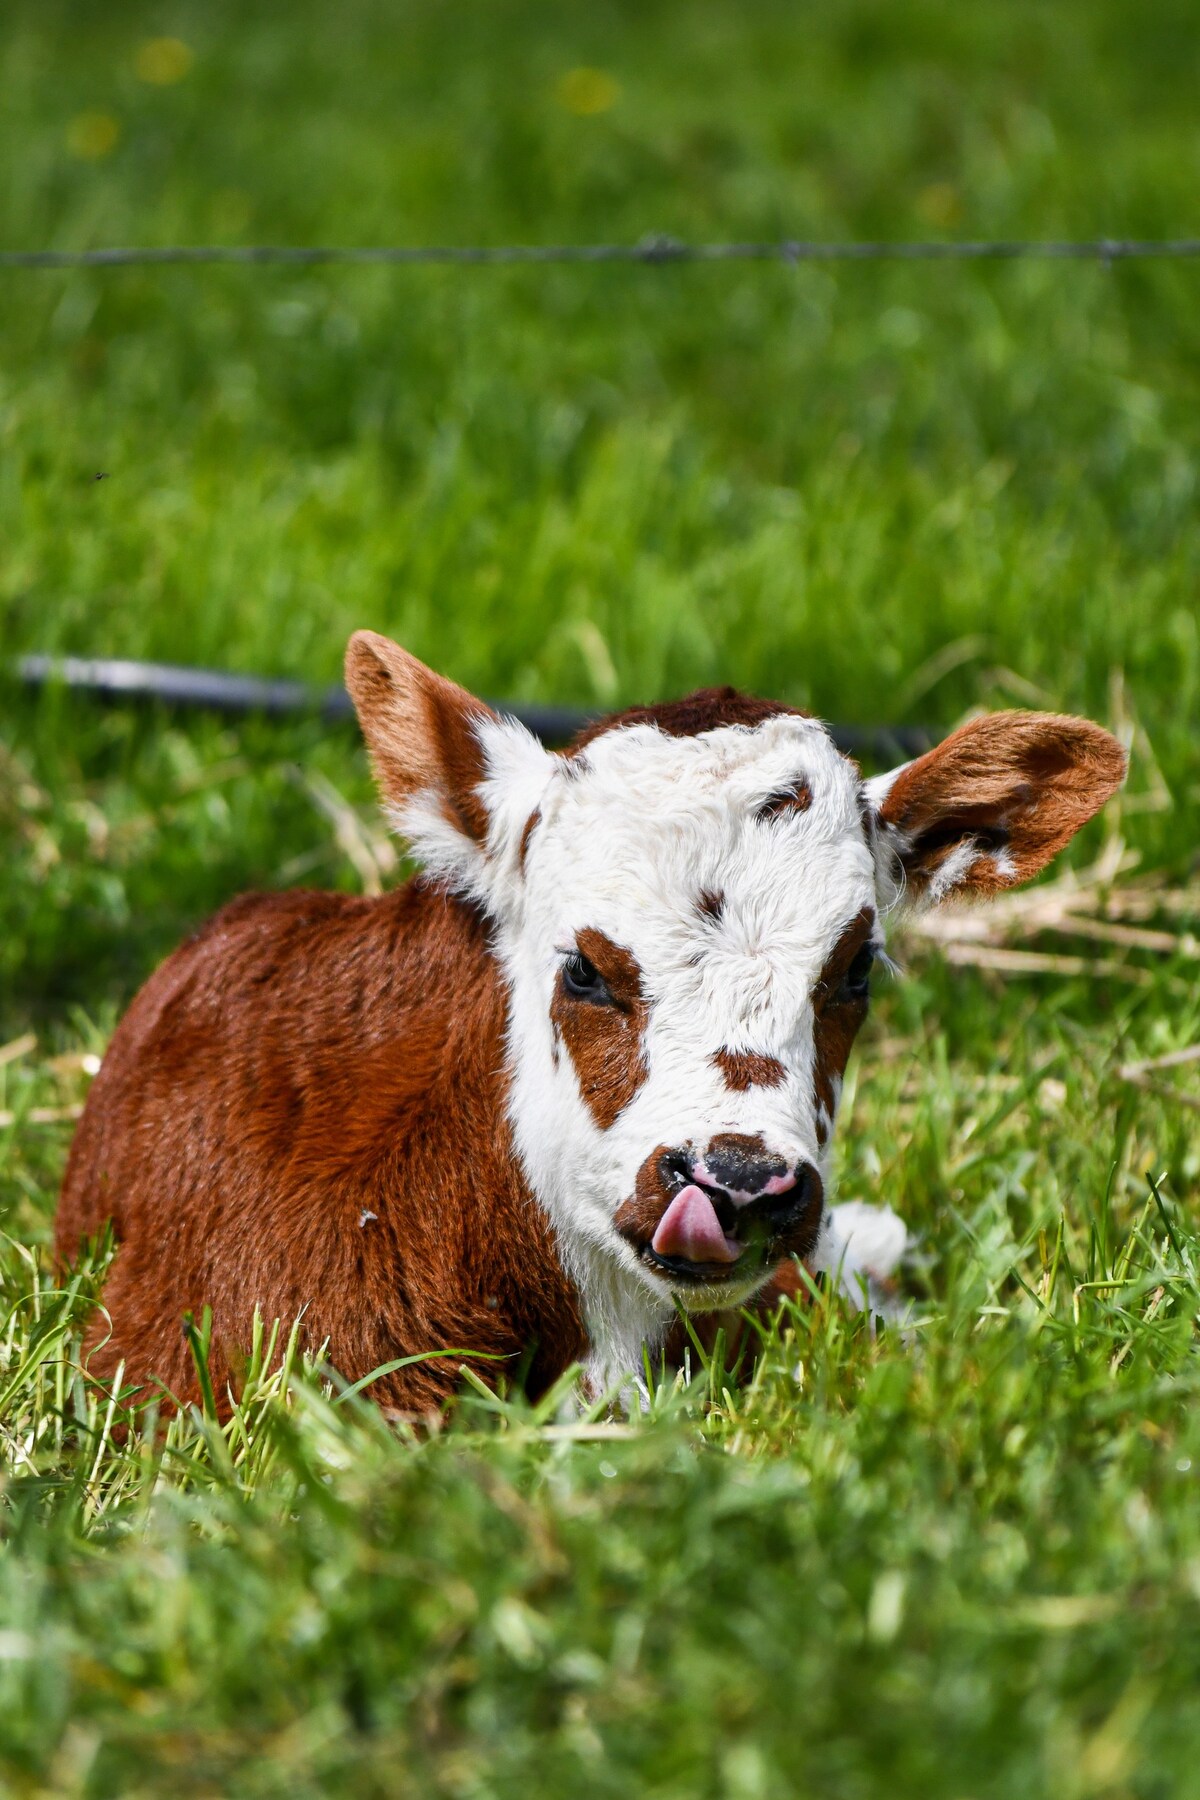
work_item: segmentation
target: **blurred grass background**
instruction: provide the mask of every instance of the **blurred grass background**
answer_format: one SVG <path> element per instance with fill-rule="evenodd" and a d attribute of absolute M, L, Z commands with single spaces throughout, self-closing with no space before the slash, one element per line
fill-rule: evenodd
<path fill-rule="evenodd" d="M 27 696 L 4 684 L 0 731 L 0 1282 L 5 1504 L 0 1577 L 0 1749 L 10 1790 L 22 1794 L 628 1793 L 1182 1794 L 1195 1791 L 1198 1543 L 1193 1487 L 1195 1107 L 1118 1081 L 1121 1061 L 1169 1052 L 1197 1037 L 1194 948 L 1129 956 L 1131 976 L 1047 972 L 1008 982 L 913 952 L 910 981 L 882 991 L 848 1103 L 841 1191 L 894 1203 L 923 1233 L 919 1349 L 827 1314 L 785 1320 L 747 1403 L 714 1380 L 614 1447 L 545 1440 L 523 1415 L 478 1417 L 419 1451 L 362 1420 L 335 1429 L 313 1396 L 252 1424 L 241 1477 L 201 1420 L 161 1464 L 151 1435 L 114 1441 L 72 1368 L 85 1289 L 58 1301 L 43 1256 L 70 1120 L 118 1009 L 177 938 L 241 887 L 306 880 L 355 888 L 385 867 L 356 736 L 311 722 L 232 724 Z M 1197 846 L 1199 267 L 1023 263 L 995 266 L 0 272 L 0 650 L 141 656 L 332 681 L 350 629 L 370 624 L 481 692 L 599 707 L 729 679 L 851 722 L 952 725 L 973 705 L 1037 704 L 1086 711 L 1134 741 L 1130 791 L 1076 858 L 1121 835 L 1145 880 L 1185 886 Z M 699 238 L 1178 235 L 1195 231 L 1200 155 L 1195 7 L 1116 0 L 648 4 L 118 3 L 12 2 L 0 18 L 0 243 L 12 249 L 110 244 L 634 241 L 650 231 Z"/>

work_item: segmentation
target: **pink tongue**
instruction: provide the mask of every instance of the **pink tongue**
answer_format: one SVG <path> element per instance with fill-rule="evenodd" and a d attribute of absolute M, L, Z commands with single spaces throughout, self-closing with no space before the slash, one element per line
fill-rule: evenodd
<path fill-rule="evenodd" d="M 734 1263 L 741 1252 L 741 1245 L 725 1236 L 711 1202 L 706 1194 L 696 1185 L 688 1185 L 676 1194 L 660 1221 L 652 1241 L 652 1249 L 661 1256 L 679 1258 L 695 1262 Z"/>

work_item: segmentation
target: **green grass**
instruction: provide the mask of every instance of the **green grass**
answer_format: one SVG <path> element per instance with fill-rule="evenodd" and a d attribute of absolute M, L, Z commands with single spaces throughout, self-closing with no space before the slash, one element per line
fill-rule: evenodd
<path fill-rule="evenodd" d="M 929 1031 L 859 1082 L 842 1174 L 845 1191 L 884 1191 L 921 1228 L 927 1266 L 911 1334 L 878 1333 L 827 1298 L 783 1317 L 749 1383 L 715 1367 L 660 1393 L 645 1420 L 580 1422 L 561 1394 L 537 1412 L 468 1394 L 451 1429 L 430 1440 L 388 1427 L 364 1401 L 339 1404 L 310 1380 L 253 1391 L 224 1433 L 198 1414 L 114 1444 L 108 1406 L 78 1379 L 74 1335 L 90 1283 L 59 1299 L 45 1277 L 34 1299 L 28 1251 L 6 1250 L 6 1545 L 0 1561 L 0 1752 L 15 1792 L 258 1794 L 752 1793 L 1181 1794 L 1193 1791 L 1200 1653 L 1200 1434 L 1196 1411 L 1200 1236 L 1175 1193 L 1195 1175 L 1195 1150 L 1169 1106 L 1130 1101 L 1080 1058 L 1077 1025 L 1028 1013 L 1011 1040 L 950 1064 L 946 1036 Z M 17 1132 L 4 1173 L 38 1205 L 41 1133 Z M 52 1078 L 23 1060 L 9 1083 L 17 1107 L 53 1096 Z M 1178 1171 L 1153 1194 L 1143 1174 L 1175 1156 Z"/>
<path fill-rule="evenodd" d="M 5 687 L 0 722 L 0 1045 L 37 1040 L 0 1063 L 0 1789 L 19 1795 L 691 1795 L 1170 1796 L 1199 1792 L 1200 1548 L 1195 1107 L 1131 1087 L 1117 1070 L 1200 1038 L 1194 958 L 1175 920 L 1176 954 L 1104 949 L 1142 975 L 997 977 L 943 964 L 913 941 L 907 982 L 882 986 L 842 1124 L 840 1193 L 891 1202 L 921 1233 L 911 1333 L 879 1332 L 826 1298 L 783 1318 L 752 1381 L 715 1367 L 658 1394 L 648 1417 L 589 1436 L 562 1395 L 541 1412 L 468 1393 L 447 1430 L 415 1438 L 277 1353 L 229 1429 L 194 1414 L 157 1433 L 83 1385 L 77 1344 L 95 1272 L 59 1291 L 46 1252 L 70 1121 L 121 1005 L 178 937 L 239 888 L 307 881 L 356 887 L 380 855 L 363 756 L 351 731 L 101 710 Z M 973 704 L 1078 708 L 1133 738 L 1130 792 L 1105 823 L 1141 860 L 1137 880 L 1183 883 L 1194 869 L 1200 794 L 1197 479 L 1200 319 L 1194 266 L 122 272 L 0 276 L 0 649 L 141 655 L 333 680 L 348 631 L 372 624 L 482 692 L 602 706 L 728 678 L 850 721 L 952 724 Z M 171 241 L 484 242 L 698 237 L 1183 234 L 1195 227 L 1194 17 L 1183 1 L 937 4 L 447 5 L 45 4 L 0 20 L 0 243 L 22 247 Z M 176 86 L 138 79 L 138 45 L 166 33 L 196 52 Z M 564 102 L 563 75 L 595 65 L 618 84 L 609 111 L 577 117 Z M 327 818 L 330 788 L 347 799 L 363 843 L 353 859 Z"/>

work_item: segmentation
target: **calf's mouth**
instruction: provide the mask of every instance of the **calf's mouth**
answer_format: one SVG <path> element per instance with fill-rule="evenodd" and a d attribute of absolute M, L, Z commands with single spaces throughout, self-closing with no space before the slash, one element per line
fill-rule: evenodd
<path fill-rule="evenodd" d="M 752 1247 L 744 1237 L 744 1221 L 738 1221 L 736 1205 L 725 1191 L 692 1177 L 676 1187 L 648 1243 L 640 1250 L 644 1260 L 663 1271 L 688 1281 L 728 1281 Z"/>
<path fill-rule="evenodd" d="M 661 1150 L 649 1157 L 639 1173 L 634 1197 L 621 1205 L 614 1218 L 614 1226 L 647 1266 L 677 1285 L 702 1286 L 739 1284 L 758 1269 L 775 1263 L 791 1252 L 805 1253 L 812 1245 L 821 1211 L 820 1179 L 815 1177 L 816 1193 L 808 1180 L 780 1194 L 765 1195 L 749 1204 L 734 1199 L 724 1188 L 696 1177 L 692 1156 Z"/>

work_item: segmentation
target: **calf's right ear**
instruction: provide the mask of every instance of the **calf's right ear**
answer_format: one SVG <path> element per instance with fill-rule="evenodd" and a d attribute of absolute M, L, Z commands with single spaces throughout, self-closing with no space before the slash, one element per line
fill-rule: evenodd
<path fill-rule="evenodd" d="M 520 832 L 542 791 L 556 760 L 517 721 L 502 718 L 482 701 L 428 667 L 386 637 L 364 629 L 351 636 L 345 659 L 345 681 L 359 718 L 385 808 L 428 871 L 485 899 L 493 886 L 495 873 L 518 861 Z"/>
<path fill-rule="evenodd" d="M 1080 718 L 1029 712 L 1001 712 L 971 720 L 924 756 L 864 785 L 880 840 L 892 850 L 903 871 L 907 890 L 913 899 L 934 902 L 951 895 L 982 896 L 1034 878 L 1121 785 L 1126 771 L 1126 754 L 1118 741 L 1102 728 Z"/>
<path fill-rule="evenodd" d="M 480 728 L 488 722 L 499 724 L 498 715 L 467 691 L 427 667 L 397 644 L 375 632 L 360 629 L 350 638 L 345 659 L 345 681 L 359 718 L 381 796 L 402 825 L 404 810 L 414 801 L 436 804 L 448 821 L 479 845 L 486 840 L 489 817 L 479 790 L 487 772 Z"/>

